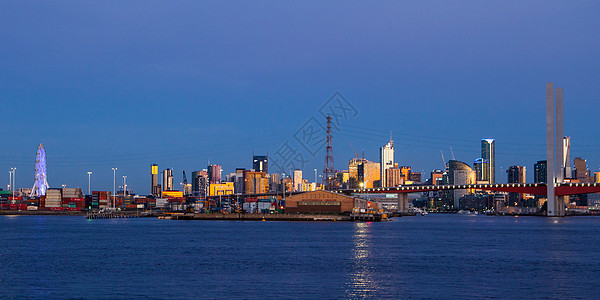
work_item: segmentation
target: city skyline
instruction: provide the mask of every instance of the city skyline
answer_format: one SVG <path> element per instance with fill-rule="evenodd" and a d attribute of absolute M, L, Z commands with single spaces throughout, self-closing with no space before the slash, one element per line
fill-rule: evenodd
<path fill-rule="evenodd" d="M 496 175 L 502 183 L 508 166 L 524 165 L 531 169 L 534 163 L 545 158 L 543 99 L 545 82 L 552 81 L 565 88 L 565 135 L 570 136 L 571 156 L 587 159 L 590 170 L 599 170 L 600 156 L 596 151 L 600 141 L 591 128 L 600 104 L 596 99 L 600 43 L 595 37 L 598 33 L 597 2 L 532 2 L 516 4 L 500 3 L 399 3 L 386 6 L 334 1 L 305 10 L 302 4 L 276 4 L 264 9 L 241 3 L 233 9 L 224 4 L 171 4 L 169 13 L 163 13 L 162 6 L 149 3 L 142 14 L 134 4 L 119 9 L 100 3 L 66 7 L 48 2 L 30 8 L 21 3 L 7 3 L 0 12 L 1 42 L 11 46 L 0 49 L 0 99 L 5 112 L 4 124 L 6 145 L 0 151 L 0 183 L 7 184 L 10 168 L 16 167 L 16 186 L 31 188 L 34 178 L 35 147 L 42 142 L 47 148 L 48 183 L 55 188 L 64 184 L 86 188 L 90 171 L 92 187 L 112 191 L 113 167 L 119 176 L 127 176 L 127 185 L 142 193 L 149 193 L 147 170 L 152 163 L 174 170 L 176 188 L 183 169 L 188 174 L 215 162 L 226 170 L 251 167 L 251 153 L 272 154 L 301 128 L 337 90 L 355 107 L 358 114 L 332 134 L 335 162 L 343 162 L 364 151 L 367 158 L 377 162 L 379 147 L 387 141 L 390 131 L 394 132 L 396 162 L 424 173 L 443 168 L 439 150 L 469 164 L 480 155 L 478 144 L 483 137 L 496 139 Z M 320 151 L 306 165 L 303 171 L 322 170 L 324 151 Z M 236 16 L 226 26 L 221 20 L 230 15 Z M 137 16 L 135 26 L 130 26 L 130 15 Z M 341 21 L 337 22 L 330 17 L 333 10 Z M 528 181 L 532 181 L 532 172 L 527 172 Z"/>

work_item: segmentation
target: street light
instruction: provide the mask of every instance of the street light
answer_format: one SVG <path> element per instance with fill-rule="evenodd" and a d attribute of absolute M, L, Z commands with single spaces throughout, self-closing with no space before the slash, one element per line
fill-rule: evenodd
<path fill-rule="evenodd" d="M 90 171 L 87 172 L 88 176 L 88 195 L 91 195 L 91 176 L 92 172 Z"/>
<path fill-rule="evenodd" d="M 116 172 L 117 168 L 112 168 L 113 172 L 113 193 L 111 199 L 112 208 L 114 208 L 115 204 L 114 202 L 115 198 L 116 188 Z"/>
<path fill-rule="evenodd" d="M 12 185 L 11 183 L 12 192 L 13 202 L 14 200 L 15 195 L 16 175 L 16 167 L 12 167 L 14 168 L 11 168 L 12 172 Z"/>

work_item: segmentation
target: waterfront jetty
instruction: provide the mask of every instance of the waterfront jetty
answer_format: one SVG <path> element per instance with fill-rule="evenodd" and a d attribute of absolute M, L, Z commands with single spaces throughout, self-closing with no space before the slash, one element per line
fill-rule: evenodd
<path fill-rule="evenodd" d="M 98 212 L 90 213 L 86 214 L 86 219 L 90 220 L 95 219 L 105 219 L 126 218 L 133 218 L 150 217 L 153 215 L 149 214 L 134 212 L 123 212 L 111 211 L 109 212 Z"/>
<path fill-rule="evenodd" d="M 186 214 L 170 214 L 160 215 L 158 219 L 187 220 L 218 220 L 241 221 L 354 221 L 349 215 L 321 214 L 253 214 L 235 213 L 231 214 L 215 213 L 188 213 Z"/>

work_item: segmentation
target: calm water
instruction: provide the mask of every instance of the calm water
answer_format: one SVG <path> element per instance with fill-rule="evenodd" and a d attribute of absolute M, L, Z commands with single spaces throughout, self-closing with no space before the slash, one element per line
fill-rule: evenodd
<path fill-rule="evenodd" d="M 54 216 L 0 216 L 0 298 L 313 298 L 452 298 L 481 297 L 518 298 L 600 298 L 600 218 L 579 217 L 575 218 L 501 217 L 449 215 L 430 215 L 426 217 L 407 217 L 384 223 L 367 223 L 178 221 L 147 219 L 86 220 L 82 217 Z"/>

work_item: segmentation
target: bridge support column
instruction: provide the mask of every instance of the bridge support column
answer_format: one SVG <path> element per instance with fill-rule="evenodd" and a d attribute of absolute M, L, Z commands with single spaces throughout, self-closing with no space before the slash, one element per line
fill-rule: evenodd
<path fill-rule="evenodd" d="M 398 203 L 397 208 L 398 212 L 407 212 L 408 210 L 408 194 L 406 193 L 398 193 L 397 195 Z"/>
<path fill-rule="evenodd" d="M 564 198 L 555 196 L 555 179 L 557 178 L 555 165 L 557 160 L 556 153 L 556 146 L 562 147 L 562 145 L 556 145 L 555 112 L 554 86 L 553 83 L 546 83 L 546 137 L 547 159 L 547 216 L 564 216 Z M 562 113 L 562 88 L 559 91 L 559 102 L 560 106 L 559 113 Z M 562 122 L 563 118 L 562 115 L 558 117 L 558 121 L 559 132 L 562 133 Z M 562 172 L 560 169 L 561 164 L 559 164 L 559 171 Z M 559 157 L 560 161 L 562 161 L 562 157 Z M 562 176 L 557 177 L 562 178 Z"/>

